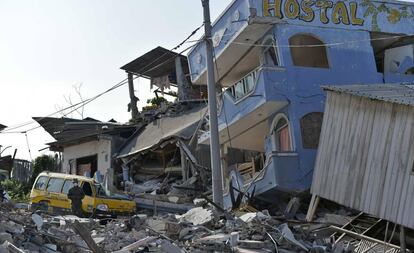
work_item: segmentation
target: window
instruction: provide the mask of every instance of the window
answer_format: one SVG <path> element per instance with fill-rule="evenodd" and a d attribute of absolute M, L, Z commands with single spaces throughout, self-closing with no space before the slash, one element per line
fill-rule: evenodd
<path fill-rule="evenodd" d="M 107 197 L 107 195 L 103 187 L 99 184 L 95 184 L 95 190 L 97 194 L 97 196 L 103 197 Z"/>
<path fill-rule="evenodd" d="M 92 188 L 90 184 L 91 183 L 85 182 L 84 181 L 82 188 L 85 194 L 85 195 L 90 196 L 92 196 Z"/>
<path fill-rule="evenodd" d="M 235 84 L 229 88 L 231 93 L 233 97 L 237 100 L 245 96 L 253 90 L 255 85 L 256 77 L 256 71 L 252 71 L 240 80 Z"/>
<path fill-rule="evenodd" d="M 284 117 L 280 117 L 277 122 L 273 130 L 276 151 L 279 152 L 286 152 L 293 151 L 292 146 L 290 134 L 289 125 L 287 119 Z"/>
<path fill-rule="evenodd" d="M 322 124 L 323 118 L 323 113 L 319 112 L 311 112 L 313 113 L 309 113 L 302 117 L 301 122 L 300 120 L 303 148 L 312 149 L 317 149 L 319 144 L 319 139 L 321 131 Z"/>
<path fill-rule="evenodd" d="M 273 38 L 267 38 L 263 44 L 264 44 L 263 56 L 263 60 L 262 65 L 269 66 L 279 66 L 279 63 L 278 54 L 277 54 L 275 42 Z"/>
<path fill-rule="evenodd" d="M 296 66 L 308 67 L 321 68 L 329 68 L 329 66 L 325 44 L 320 40 L 311 35 L 301 34 L 292 36 L 289 40 L 290 50 L 293 64 Z"/>
<path fill-rule="evenodd" d="M 60 193 L 64 182 L 64 180 L 59 178 L 50 178 L 50 179 L 47 186 L 47 191 L 50 192 L 56 193 Z"/>
<path fill-rule="evenodd" d="M 73 187 L 73 180 L 65 180 L 62 191 L 62 193 L 67 194 L 69 190 Z"/>
<path fill-rule="evenodd" d="M 46 188 L 47 177 L 46 176 L 42 176 L 37 179 L 39 180 L 37 180 L 34 188 L 38 190 L 45 190 Z"/>

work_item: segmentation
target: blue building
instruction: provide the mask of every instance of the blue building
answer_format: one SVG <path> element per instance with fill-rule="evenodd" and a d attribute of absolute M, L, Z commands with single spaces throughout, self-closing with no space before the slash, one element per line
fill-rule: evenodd
<path fill-rule="evenodd" d="M 368 84 L 414 82 L 414 7 L 413 3 L 394 1 L 347 1 L 279 0 L 234 0 L 213 24 L 212 40 L 214 49 L 216 82 L 224 89 L 219 98 L 219 129 L 226 194 L 231 178 L 233 186 L 256 195 L 272 194 L 276 191 L 299 193 L 308 190 L 311 184 L 324 109 L 325 95 L 321 88 L 322 85 Z M 206 85 L 206 65 L 205 42 L 201 41 L 188 55 L 192 84 Z M 209 144 L 209 131 L 199 137 L 199 143 Z M 238 153 L 239 157 L 237 162 L 232 154 Z"/>

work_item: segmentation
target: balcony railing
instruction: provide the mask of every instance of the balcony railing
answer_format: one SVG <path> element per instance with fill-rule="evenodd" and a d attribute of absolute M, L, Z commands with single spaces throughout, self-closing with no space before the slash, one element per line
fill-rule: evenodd
<path fill-rule="evenodd" d="M 244 97 L 245 97 L 253 91 L 255 87 L 257 74 L 259 69 L 255 69 L 246 75 L 241 79 L 233 85 L 228 88 L 229 93 L 230 93 L 236 102 L 240 100 Z"/>

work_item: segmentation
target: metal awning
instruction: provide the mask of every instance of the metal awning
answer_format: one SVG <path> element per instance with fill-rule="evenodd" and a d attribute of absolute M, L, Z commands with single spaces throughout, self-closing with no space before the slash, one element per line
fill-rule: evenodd
<path fill-rule="evenodd" d="M 189 74 L 188 66 L 187 57 L 169 50 L 162 47 L 157 47 L 127 64 L 121 67 L 121 69 L 127 72 L 135 74 L 144 77 L 148 78 L 152 78 L 164 76 L 169 76 L 172 83 L 176 83 L 176 79 L 175 60 L 177 57 L 181 57 L 181 63 L 183 67 L 184 74 Z"/>

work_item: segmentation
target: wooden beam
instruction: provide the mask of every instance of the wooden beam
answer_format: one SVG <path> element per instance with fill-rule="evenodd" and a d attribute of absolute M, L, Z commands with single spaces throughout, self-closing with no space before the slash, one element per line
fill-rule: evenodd
<path fill-rule="evenodd" d="M 76 219 L 72 225 L 74 229 L 81 237 L 86 243 L 91 251 L 94 253 L 105 253 L 105 251 L 97 245 L 91 236 L 89 231 L 83 224 L 79 223 Z"/>
<path fill-rule="evenodd" d="M 320 201 L 320 197 L 314 194 L 313 193 L 311 200 L 306 217 L 306 221 L 310 222 L 312 221 L 318 205 Z"/>

